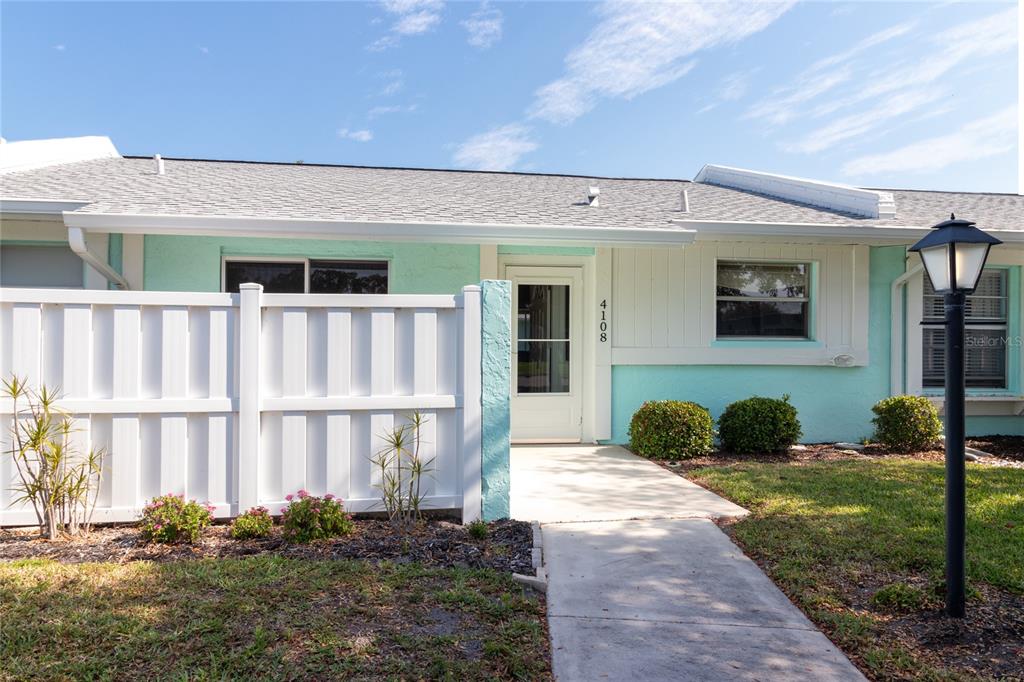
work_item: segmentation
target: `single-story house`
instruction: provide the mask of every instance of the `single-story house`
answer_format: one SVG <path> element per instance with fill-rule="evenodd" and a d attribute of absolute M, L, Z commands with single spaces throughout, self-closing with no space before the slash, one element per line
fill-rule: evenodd
<path fill-rule="evenodd" d="M 259 282 L 266 292 L 448 294 L 487 279 L 511 280 L 513 320 L 512 440 L 526 442 L 626 442 L 630 417 L 645 399 L 686 399 L 705 405 L 716 415 L 730 402 L 753 395 L 790 395 L 803 424 L 805 442 L 856 440 L 871 436 L 871 405 L 892 393 L 939 395 L 943 379 L 942 300 L 933 295 L 910 245 L 952 212 L 1002 239 L 970 301 L 967 363 L 968 431 L 973 434 L 1024 434 L 1024 370 L 1021 323 L 1024 306 L 1024 195 L 861 188 L 714 165 L 706 165 L 693 180 L 630 178 L 121 156 L 107 137 L 4 143 L 0 148 L 0 281 L 3 287 L 55 287 L 207 292 L 237 291 L 240 283 Z"/>

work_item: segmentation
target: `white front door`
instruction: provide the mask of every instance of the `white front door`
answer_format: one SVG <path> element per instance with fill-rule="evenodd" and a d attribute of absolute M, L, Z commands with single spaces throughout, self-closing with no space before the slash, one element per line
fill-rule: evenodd
<path fill-rule="evenodd" d="M 513 377 L 511 415 L 511 438 L 518 442 L 580 442 L 582 427 L 582 345 L 579 340 L 582 324 L 582 270 L 574 267 L 543 267 L 507 266 L 505 275 L 512 283 L 513 309 Z"/>

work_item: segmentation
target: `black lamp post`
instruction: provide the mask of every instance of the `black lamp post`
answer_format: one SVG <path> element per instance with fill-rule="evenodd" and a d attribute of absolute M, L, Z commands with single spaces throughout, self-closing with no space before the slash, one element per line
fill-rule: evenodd
<path fill-rule="evenodd" d="M 946 610 L 948 615 L 959 618 L 965 616 L 965 552 L 966 518 L 965 489 L 965 297 L 975 290 L 992 245 L 1002 242 L 977 228 L 973 222 L 956 219 L 951 213 L 950 220 L 934 225 L 934 230 L 909 249 L 919 253 L 936 293 L 944 295 L 946 337 L 945 376 L 945 446 L 946 574 Z"/>

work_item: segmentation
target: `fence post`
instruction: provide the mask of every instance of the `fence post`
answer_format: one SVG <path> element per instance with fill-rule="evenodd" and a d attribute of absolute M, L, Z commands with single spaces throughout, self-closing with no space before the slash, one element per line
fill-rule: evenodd
<path fill-rule="evenodd" d="M 460 430 L 462 434 L 461 459 L 463 507 L 462 514 L 463 524 L 482 518 L 481 467 L 482 462 L 481 425 L 481 288 L 477 285 L 463 287 L 462 294 L 463 308 L 461 373 L 462 381 L 462 422 Z"/>
<path fill-rule="evenodd" d="M 238 492 L 238 508 L 236 513 L 240 514 L 258 504 L 259 490 L 258 474 L 260 457 L 261 363 L 261 309 L 262 285 L 253 283 L 240 284 L 239 364 L 238 463 L 237 470 Z"/>

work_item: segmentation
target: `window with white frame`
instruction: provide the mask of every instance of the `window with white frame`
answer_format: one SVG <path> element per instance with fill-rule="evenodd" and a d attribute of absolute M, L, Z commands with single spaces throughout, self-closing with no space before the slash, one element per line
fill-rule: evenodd
<path fill-rule="evenodd" d="M 966 313 L 965 354 L 966 387 L 971 388 L 1005 389 L 1007 385 L 1007 328 L 1008 300 L 1007 271 L 1003 269 L 985 269 L 982 274 L 975 292 L 967 297 Z M 945 361 L 944 296 L 936 294 L 928 277 L 924 275 L 922 381 L 924 387 L 943 387 L 945 378 Z"/>
<path fill-rule="evenodd" d="M 237 292 L 241 283 L 261 283 L 266 293 L 384 294 L 388 293 L 388 261 L 324 260 L 296 259 L 292 260 L 268 260 L 232 259 L 224 262 L 224 291 Z"/>
<path fill-rule="evenodd" d="M 721 260 L 717 262 L 716 283 L 716 330 L 718 338 L 764 338 L 805 339 L 810 336 L 810 263 L 750 262 Z"/>

